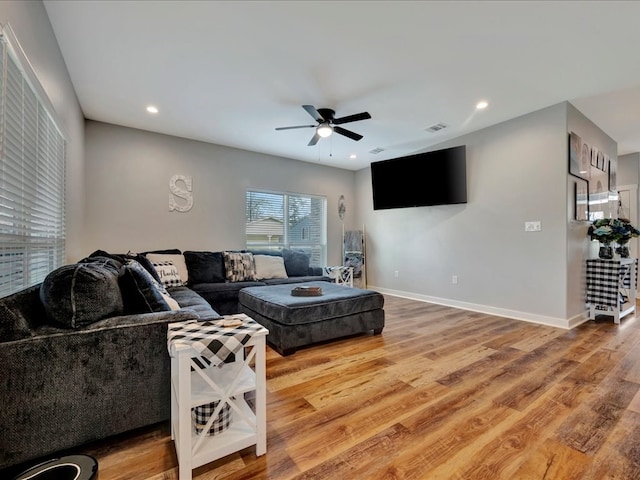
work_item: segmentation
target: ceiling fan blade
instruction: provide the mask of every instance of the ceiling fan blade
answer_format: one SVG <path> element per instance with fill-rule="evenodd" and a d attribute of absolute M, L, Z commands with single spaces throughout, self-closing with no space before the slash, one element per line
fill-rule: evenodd
<path fill-rule="evenodd" d="M 310 141 L 309 140 L 308 146 L 315 146 L 321 137 L 316 132 Z"/>
<path fill-rule="evenodd" d="M 353 140 L 358 141 L 363 138 L 363 136 L 354 132 L 351 131 L 338 126 L 334 126 L 333 128 L 334 132 L 335 132 L 342 135 L 352 139 Z"/>
<path fill-rule="evenodd" d="M 299 126 L 280 127 L 276 127 L 275 130 L 282 130 L 295 129 L 304 128 L 315 127 L 318 125 L 301 125 Z"/>
<path fill-rule="evenodd" d="M 314 118 L 317 122 L 321 122 L 325 121 L 325 120 L 316 109 L 314 106 L 310 105 L 302 105 L 302 108 L 306 110 L 312 118 Z"/>
<path fill-rule="evenodd" d="M 361 113 L 333 119 L 333 124 L 338 125 L 342 124 L 361 120 L 370 119 L 371 115 L 367 112 L 361 112 Z"/>

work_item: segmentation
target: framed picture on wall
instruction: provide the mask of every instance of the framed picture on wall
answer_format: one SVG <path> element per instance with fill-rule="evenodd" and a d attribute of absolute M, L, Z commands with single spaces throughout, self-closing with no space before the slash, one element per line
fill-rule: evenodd
<path fill-rule="evenodd" d="M 590 176 L 590 153 L 588 145 L 583 143 L 581 137 L 573 132 L 571 132 L 569 136 L 569 173 L 583 179 L 588 180 Z M 584 155 L 584 147 L 586 147 L 586 155 Z"/>
<path fill-rule="evenodd" d="M 597 148 L 593 147 L 590 147 L 591 163 L 591 165 L 597 168 L 597 158 L 598 152 Z"/>
<path fill-rule="evenodd" d="M 574 219 L 580 221 L 589 221 L 589 190 L 588 181 L 576 177 L 574 187 Z"/>
<path fill-rule="evenodd" d="M 609 181 L 608 183 L 608 187 L 610 191 L 616 191 L 617 189 L 617 166 L 615 161 L 609 159 L 608 164 L 609 171 L 608 176 Z"/>

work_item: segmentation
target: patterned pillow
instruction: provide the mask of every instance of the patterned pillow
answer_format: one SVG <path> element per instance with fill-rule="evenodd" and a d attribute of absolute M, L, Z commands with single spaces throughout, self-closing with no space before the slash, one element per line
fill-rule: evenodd
<path fill-rule="evenodd" d="M 228 282 L 255 281 L 256 279 L 255 265 L 252 253 L 248 253 L 228 252 L 223 252 L 227 283 Z"/>
<path fill-rule="evenodd" d="M 182 285 L 187 285 L 189 280 L 187 267 L 185 261 L 184 254 L 169 254 L 149 253 L 145 256 L 152 262 L 160 262 L 171 261 L 175 266 L 178 270 L 180 277 L 182 281 Z"/>
<path fill-rule="evenodd" d="M 162 286 L 166 288 L 174 287 L 184 285 L 180 275 L 178 269 L 172 261 L 159 261 L 157 262 L 151 262 L 158 275 L 160 279 Z"/>

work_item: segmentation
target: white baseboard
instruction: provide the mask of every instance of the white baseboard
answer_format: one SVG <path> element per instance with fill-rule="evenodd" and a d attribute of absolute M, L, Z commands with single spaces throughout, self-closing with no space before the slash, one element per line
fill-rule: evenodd
<path fill-rule="evenodd" d="M 588 311 L 569 319 L 551 317 L 524 312 L 498 308 L 485 305 L 474 304 L 409 292 L 400 291 L 382 288 L 369 285 L 366 287 L 381 293 L 404 298 L 447 306 L 471 311 L 489 314 L 514 319 L 544 325 L 565 329 L 571 329 L 587 321 L 588 321 Z"/>

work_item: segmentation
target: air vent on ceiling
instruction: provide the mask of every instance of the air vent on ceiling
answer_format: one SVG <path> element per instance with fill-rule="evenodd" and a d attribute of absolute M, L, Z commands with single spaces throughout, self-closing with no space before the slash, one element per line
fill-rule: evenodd
<path fill-rule="evenodd" d="M 385 150 L 383 149 L 385 148 L 378 147 L 374 149 L 369 151 L 369 153 L 374 154 L 378 154 Z"/>
<path fill-rule="evenodd" d="M 443 129 L 447 127 L 447 125 L 443 123 L 438 123 L 426 128 L 426 131 L 433 133 L 434 133 Z"/>

